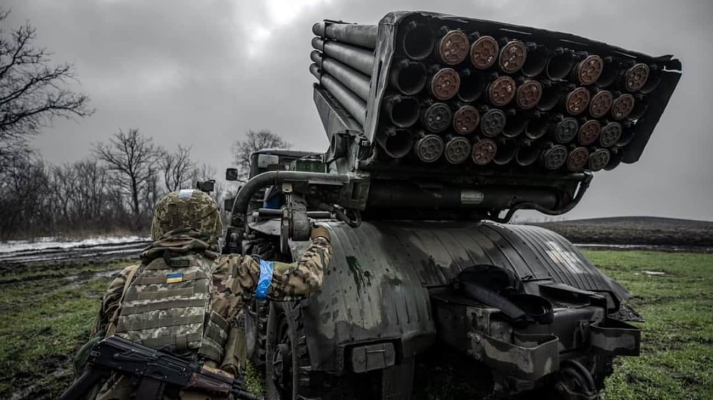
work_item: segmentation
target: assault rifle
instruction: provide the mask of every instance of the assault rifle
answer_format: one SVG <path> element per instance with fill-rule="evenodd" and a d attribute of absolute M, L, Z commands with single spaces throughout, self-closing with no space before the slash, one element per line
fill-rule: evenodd
<path fill-rule="evenodd" d="M 61 396 L 59 400 L 80 400 L 101 380 L 108 377 L 112 372 L 129 375 L 141 379 L 139 391 L 146 387 L 153 391 L 153 397 L 161 399 L 163 389 L 166 385 L 193 389 L 224 396 L 231 394 L 237 399 L 254 400 L 263 400 L 262 396 L 255 395 L 242 389 L 243 377 L 236 378 L 226 372 L 209 367 L 200 362 L 183 359 L 174 355 L 147 347 L 116 336 L 111 336 L 97 343 L 91 350 L 86 368 L 82 376 Z"/>

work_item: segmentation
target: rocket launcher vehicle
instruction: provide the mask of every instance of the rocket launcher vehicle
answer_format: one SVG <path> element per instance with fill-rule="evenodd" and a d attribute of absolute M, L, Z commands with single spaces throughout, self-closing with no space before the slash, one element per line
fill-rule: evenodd
<path fill-rule="evenodd" d="M 491 220 L 506 220 L 518 209 L 535 209 L 553 216 L 571 210 L 585 192 L 593 172 L 612 169 L 638 161 L 681 76 L 681 63 L 671 56 L 654 57 L 568 34 L 477 19 L 422 12 L 391 12 L 376 25 L 361 25 L 329 20 L 314 24 L 310 71 L 317 81 L 313 97 L 331 144 L 327 156 L 337 173 L 359 173 L 370 178 L 370 193 L 361 204 L 361 209 L 400 209 L 411 204 L 441 209 L 445 207 L 486 210 Z M 503 219 L 497 214 L 506 208 L 512 211 Z M 446 200 L 442 193 L 461 193 Z M 393 193 L 395 187 L 407 192 Z M 414 200 L 401 204 L 397 199 Z"/>

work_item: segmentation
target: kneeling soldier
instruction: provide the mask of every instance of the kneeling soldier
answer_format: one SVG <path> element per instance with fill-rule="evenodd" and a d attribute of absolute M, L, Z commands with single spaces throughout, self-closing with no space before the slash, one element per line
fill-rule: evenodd
<path fill-rule="evenodd" d="M 155 208 L 151 231 L 153 243 L 141 253 L 141 264 L 125 268 L 109 286 L 92 333 L 94 339 L 83 348 L 77 358 L 76 368 L 81 368 L 92 344 L 103 337 L 115 335 L 151 348 L 169 350 L 180 356 L 201 361 L 235 375 L 239 373 L 246 360 L 240 360 L 239 344 L 242 333 L 235 320 L 245 301 L 253 297 L 281 300 L 300 298 L 321 289 L 324 269 L 328 266 L 331 256 L 330 236 L 325 227 L 317 227 L 311 232 L 312 245 L 298 261 L 290 264 L 260 260 L 249 256 L 217 254 L 217 239 L 222 233 L 222 224 L 216 203 L 210 196 L 197 190 L 182 190 L 170 193 L 160 200 Z M 114 374 L 99 391 L 97 399 L 155 398 L 161 395 L 153 388 L 134 385 L 126 376 Z M 207 398 L 205 394 L 182 392 L 167 387 L 163 393 L 166 398 Z"/>

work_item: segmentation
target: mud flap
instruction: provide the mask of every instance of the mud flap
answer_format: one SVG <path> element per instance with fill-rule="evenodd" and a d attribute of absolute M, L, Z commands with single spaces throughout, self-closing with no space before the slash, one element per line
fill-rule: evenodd
<path fill-rule="evenodd" d="M 481 347 L 482 351 L 480 355 L 482 362 L 501 374 L 529 381 L 535 381 L 559 369 L 559 341 L 555 335 L 521 335 L 515 334 L 516 344 L 504 342 L 487 335 L 475 335 L 474 342 L 481 336 L 480 345 L 473 348 Z"/>
<path fill-rule="evenodd" d="M 590 326 L 590 341 L 592 349 L 597 353 L 609 356 L 638 356 L 640 353 L 640 348 L 641 330 L 627 323 L 618 320 L 607 318 L 602 324 Z"/>

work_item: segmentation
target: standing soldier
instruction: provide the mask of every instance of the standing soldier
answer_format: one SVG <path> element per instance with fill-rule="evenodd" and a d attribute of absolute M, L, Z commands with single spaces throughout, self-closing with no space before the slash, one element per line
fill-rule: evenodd
<path fill-rule="evenodd" d="M 312 244 L 299 260 L 291 264 L 261 260 L 249 256 L 217 254 L 217 239 L 222 233 L 222 224 L 217 205 L 209 195 L 197 190 L 182 190 L 170 193 L 160 200 L 155 208 L 151 231 L 153 243 L 141 253 L 141 264 L 125 268 L 111 284 L 103 299 L 98 318 L 92 330 L 93 339 L 81 349 L 75 362 L 75 368 L 82 369 L 92 345 L 104 337 L 115 335 L 151 348 L 169 350 L 182 357 L 201 361 L 235 375 L 239 373 L 245 362 L 240 356 L 241 329 L 237 326 L 236 317 L 244 302 L 254 297 L 281 300 L 307 296 L 321 288 L 324 269 L 328 266 L 331 256 L 330 235 L 325 227 L 315 227 L 311 234 Z M 168 387 L 162 388 L 133 384 L 128 377 L 114 374 L 98 392 L 97 399 L 160 398 L 161 394 L 168 398 L 190 399 L 195 398 L 207 399 L 205 394 L 191 393 Z"/>

